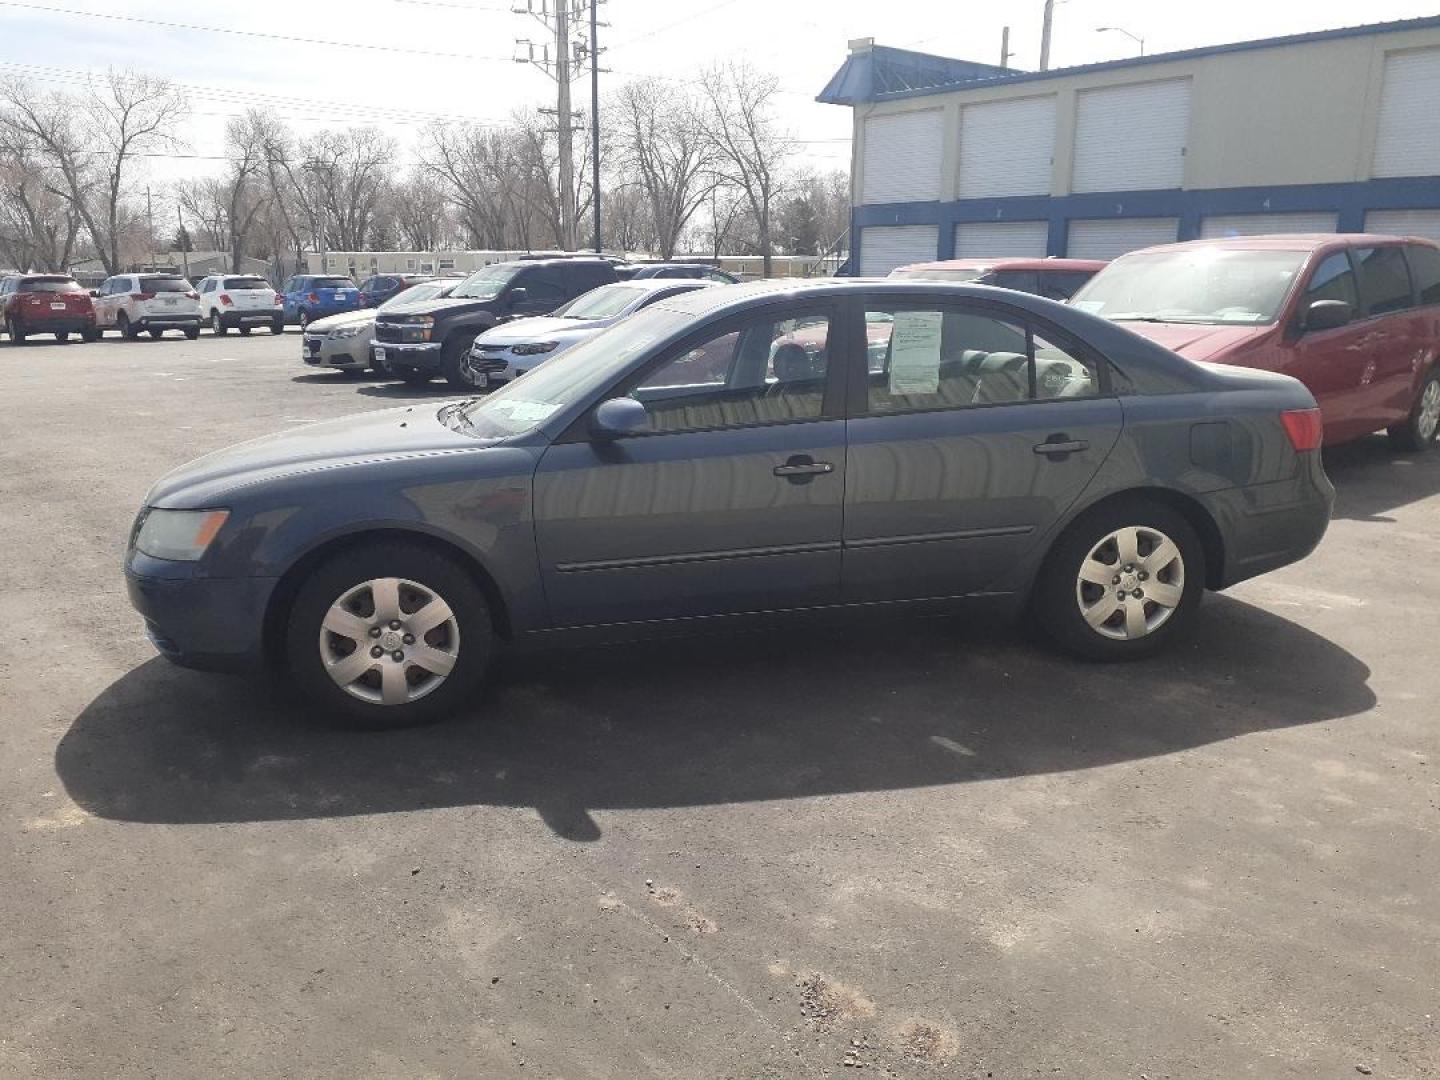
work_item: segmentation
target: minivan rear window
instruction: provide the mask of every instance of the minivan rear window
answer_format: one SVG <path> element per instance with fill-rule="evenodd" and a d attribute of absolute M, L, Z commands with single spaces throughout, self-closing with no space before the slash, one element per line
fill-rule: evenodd
<path fill-rule="evenodd" d="M 250 276 L 252 277 L 233 277 L 224 279 L 222 287 L 226 289 L 269 289 L 269 284 L 264 278 Z"/>
<path fill-rule="evenodd" d="M 141 276 L 140 280 L 141 290 L 150 293 L 189 292 L 192 288 L 191 282 L 180 277 L 155 277 Z"/>
<path fill-rule="evenodd" d="M 1387 245 L 1373 248 L 1356 248 L 1354 253 L 1359 269 L 1361 292 L 1368 314 L 1377 315 L 1402 310 L 1412 305 L 1411 284 L 1401 245 Z"/>
<path fill-rule="evenodd" d="M 1440 304 L 1440 249 L 1426 245 L 1414 244 L 1407 246 L 1407 254 L 1416 289 L 1420 299 L 1420 303 L 1425 305 Z"/>
<path fill-rule="evenodd" d="M 38 278 L 21 279 L 16 287 L 16 292 L 47 293 L 72 293 L 84 291 L 79 284 L 72 279 L 59 277 Z"/>

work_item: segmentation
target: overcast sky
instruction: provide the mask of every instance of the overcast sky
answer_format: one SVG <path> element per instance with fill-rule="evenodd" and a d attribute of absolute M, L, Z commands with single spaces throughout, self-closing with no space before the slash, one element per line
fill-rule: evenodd
<path fill-rule="evenodd" d="M 216 170 L 226 118 L 258 104 L 302 130 L 373 121 L 408 145 L 422 123 L 436 116 L 502 121 L 516 108 L 553 102 L 553 85 L 539 70 L 512 62 L 516 38 L 542 38 L 540 25 L 510 9 L 528 0 L 245 0 L 161 4 L 152 0 L 0 0 L 0 69 L 64 86 L 108 65 L 163 75 L 187 87 L 195 113 L 184 134 L 192 158 L 154 163 L 155 180 Z M 684 83 L 715 60 L 743 57 L 781 79 L 784 123 L 804 142 L 799 152 L 819 168 L 848 165 L 849 111 L 812 100 L 846 56 L 847 39 L 869 36 L 884 44 L 997 63 L 1002 26 L 1010 24 L 1014 67 L 1037 67 L 1042 0 L 1002 3 L 973 0 L 609 0 L 602 5 L 605 84 L 651 73 Z M 1139 46 L 1121 33 L 1096 33 L 1099 26 L 1119 26 L 1144 38 L 1148 54 L 1353 24 L 1363 8 L 1351 0 L 1061 0 L 1056 6 L 1053 67 L 1134 56 Z M 1369 22 L 1435 14 L 1440 1 L 1367 0 L 1362 15 Z M 577 102 L 588 104 L 588 81 L 577 84 Z"/>

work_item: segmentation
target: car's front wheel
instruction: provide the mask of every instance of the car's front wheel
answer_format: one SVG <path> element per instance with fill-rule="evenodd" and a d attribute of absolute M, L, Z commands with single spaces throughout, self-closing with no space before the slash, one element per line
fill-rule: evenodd
<path fill-rule="evenodd" d="M 1185 629 L 1199 603 L 1204 585 L 1204 554 L 1200 539 L 1184 516 L 1160 502 L 1138 497 L 1102 506 L 1081 516 L 1057 540 L 1038 578 L 1032 598 L 1032 612 L 1039 629 L 1064 650 L 1088 659 L 1106 661 L 1137 659 L 1154 654 Z"/>
<path fill-rule="evenodd" d="M 453 336 L 444 343 L 441 359 L 441 367 L 442 373 L 450 385 L 461 390 L 473 390 L 478 388 L 478 379 L 470 361 L 470 353 L 473 342 L 472 336 Z"/>
<path fill-rule="evenodd" d="M 1436 363 L 1427 375 L 1420 388 L 1410 414 L 1405 421 L 1388 429 L 1388 433 L 1395 445 L 1404 450 L 1415 452 L 1427 450 L 1434 446 L 1440 430 L 1440 363 Z"/>
<path fill-rule="evenodd" d="M 290 613 L 285 645 L 289 669 L 300 690 L 328 713 L 355 726 L 374 729 L 409 726 L 441 719 L 471 700 L 493 653 L 494 636 L 490 610 L 480 586 L 462 564 L 441 552 L 417 544 L 390 541 L 349 549 L 322 564 L 300 587 Z"/>

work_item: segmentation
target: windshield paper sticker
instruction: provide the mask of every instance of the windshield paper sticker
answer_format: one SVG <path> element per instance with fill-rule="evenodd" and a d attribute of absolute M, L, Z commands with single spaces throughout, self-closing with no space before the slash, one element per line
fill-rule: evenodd
<path fill-rule="evenodd" d="M 890 346 L 889 392 L 893 395 L 935 394 L 938 390 L 941 349 L 942 313 L 933 311 L 901 311 L 894 314 Z"/>

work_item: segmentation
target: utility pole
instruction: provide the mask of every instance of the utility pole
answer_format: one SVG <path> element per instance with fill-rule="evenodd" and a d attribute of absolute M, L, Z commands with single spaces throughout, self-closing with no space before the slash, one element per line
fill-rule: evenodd
<path fill-rule="evenodd" d="M 1009 47 L 1010 35 L 1010 26 L 1005 26 L 1002 30 L 1002 35 L 1000 59 L 1000 67 L 1008 70 L 1010 57 L 1014 55 Z"/>
<path fill-rule="evenodd" d="M 1055 0 L 1045 0 L 1043 12 L 1042 31 L 1039 67 L 1041 71 L 1049 70 L 1050 53 L 1053 19 Z"/>
<path fill-rule="evenodd" d="M 146 191 L 147 207 L 147 229 L 149 236 L 150 265 L 149 270 L 153 272 L 156 268 L 155 247 L 155 235 L 153 213 L 153 206 L 151 188 L 147 185 Z"/>
<path fill-rule="evenodd" d="M 602 252 L 600 168 L 599 68 L 598 27 L 598 8 L 601 0 L 589 0 L 590 28 L 591 108 L 591 141 L 593 236 L 593 248 L 596 253 Z"/>
<path fill-rule="evenodd" d="M 177 235 L 184 265 L 184 275 L 186 279 L 190 280 L 190 268 L 188 260 L 188 235 L 186 234 L 180 205 L 177 200 L 176 208 L 179 231 Z"/>

